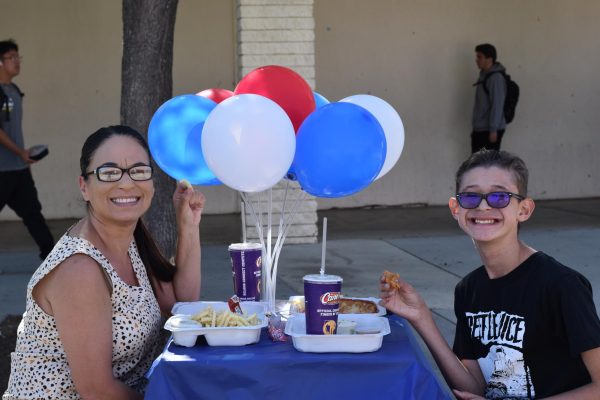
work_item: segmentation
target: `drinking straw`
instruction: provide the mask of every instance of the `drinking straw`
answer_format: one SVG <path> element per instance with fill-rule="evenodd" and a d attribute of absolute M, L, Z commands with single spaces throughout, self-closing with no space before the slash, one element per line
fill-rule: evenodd
<path fill-rule="evenodd" d="M 241 203 L 241 213 L 242 229 L 242 233 L 243 243 L 246 243 L 247 240 L 246 223 L 245 206 L 243 200 Z"/>
<path fill-rule="evenodd" d="M 325 263 L 326 245 L 327 225 L 327 219 L 325 216 L 323 219 L 323 223 L 322 244 L 322 256 L 320 274 L 323 275 L 325 274 Z"/>

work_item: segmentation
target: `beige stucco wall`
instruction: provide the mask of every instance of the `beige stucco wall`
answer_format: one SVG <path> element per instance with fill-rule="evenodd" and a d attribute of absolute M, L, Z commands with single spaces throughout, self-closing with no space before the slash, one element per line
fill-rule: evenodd
<path fill-rule="evenodd" d="M 364 191 L 352 197 L 333 200 L 318 199 L 320 208 L 388 204 L 421 203 L 444 204 L 453 191 L 453 173 L 470 151 L 469 130 L 477 70 L 474 61 L 474 46 L 489 41 L 497 46 L 499 58 L 522 88 L 515 121 L 508 128 L 502 148 L 520 154 L 529 165 L 531 194 L 537 198 L 556 198 L 600 196 L 600 114 L 597 109 L 600 102 L 600 54 L 597 43 L 600 32 L 600 2 L 579 0 L 497 1 L 466 0 L 460 1 L 425 0 L 415 1 L 381 0 L 315 0 L 316 90 L 333 101 L 356 93 L 369 93 L 389 101 L 402 116 L 406 131 L 405 151 L 395 168 Z"/>
<path fill-rule="evenodd" d="M 600 115 L 596 110 L 600 100 L 600 53 L 595 42 L 600 35 L 600 3 L 595 1 L 532 0 L 528 1 L 434 0 L 406 1 L 380 0 L 314 0 L 315 27 L 316 90 L 334 101 L 353 94 L 369 93 L 388 100 L 401 114 L 407 131 L 404 153 L 394 169 L 359 195 L 335 200 L 319 199 L 319 208 L 419 203 L 444 204 L 453 190 L 453 172 L 469 151 L 469 124 L 476 76 L 473 46 L 488 41 L 497 45 L 499 57 L 522 88 L 516 119 L 508 128 L 503 148 L 522 154 L 531 169 L 531 193 L 537 198 L 556 198 L 600 196 L 600 140 L 597 131 Z M 0 0 L 2 15 L 0 38 L 13 37 L 18 41 L 24 59 L 21 75 L 16 80 L 26 94 L 24 123 L 26 144 L 49 143 L 51 155 L 32 168 L 47 218 L 73 217 L 84 213 L 76 184 L 80 146 L 87 135 L 100 126 L 119 122 L 121 35 L 121 0 L 48 0 Z M 180 0 L 175 41 L 174 94 L 192 93 L 210 87 L 233 88 L 235 77 L 235 2 L 227 0 Z M 226 187 L 206 188 L 209 200 L 208 213 L 234 212 L 239 209 L 237 194 Z M 16 218 L 7 208 L 0 213 L 0 220 Z"/>
<path fill-rule="evenodd" d="M 84 211 L 77 184 L 79 153 L 85 137 L 101 126 L 119 123 L 122 41 L 121 0 L 52 0 L 48 1 L 26 0 L 15 1 L 0 0 L 1 19 L 0 38 L 14 38 L 19 45 L 21 54 L 24 58 L 20 75 L 14 80 L 25 93 L 24 130 L 26 145 L 44 143 L 49 145 L 50 155 L 32 168 L 44 213 L 47 218 L 81 217 Z M 233 2 L 220 0 L 180 0 L 175 33 L 174 64 L 174 95 L 197 92 L 210 87 L 233 88 L 235 79 L 234 18 Z M 210 206 L 208 212 L 229 212 L 239 206 L 236 193 L 224 187 L 206 189 Z M 0 220 L 17 218 L 12 211 L 6 207 L 0 214 Z"/>
<path fill-rule="evenodd" d="M 25 93 L 23 126 L 26 146 L 43 143 L 49 145 L 50 156 L 32 167 L 44 213 L 47 217 L 63 217 L 82 214 L 82 208 L 77 183 L 79 151 L 86 135 L 102 125 L 118 123 L 119 115 L 121 38 L 120 23 L 115 17 L 120 6 L 118 1 L 99 2 L 85 1 L 43 1 L 26 0 L 17 2 L 1 0 L 2 20 L 0 27 L 0 38 L 12 37 L 18 42 L 23 59 L 20 75 L 14 80 Z M 5 207 L 0 216 L 13 217 L 12 211 Z"/>

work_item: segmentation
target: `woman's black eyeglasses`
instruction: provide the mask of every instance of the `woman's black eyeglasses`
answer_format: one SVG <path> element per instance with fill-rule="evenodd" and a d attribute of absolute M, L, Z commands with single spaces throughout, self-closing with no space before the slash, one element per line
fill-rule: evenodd
<path fill-rule="evenodd" d="M 120 180 L 125 172 L 127 172 L 131 179 L 135 181 L 146 181 L 151 179 L 153 174 L 153 167 L 146 165 L 135 165 L 125 169 L 115 166 L 101 166 L 94 170 L 84 174 L 84 177 L 90 175 L 95 174 L 98 180 L 104 182 L 115 182 Z"/>
<path fill-rule="evenodd" d="M 473 209 L 478 207 L 484 198 L 490 207 L 498 209 L 507 207 L 512 197 L 514 197 L 520 201 L 526 199 L 521 195 L 509 192 L 491 192 L 486 194 L 471 192 L 463 192 L 456 194 L 456 197 L 460 206 L 465 209 Z"/>

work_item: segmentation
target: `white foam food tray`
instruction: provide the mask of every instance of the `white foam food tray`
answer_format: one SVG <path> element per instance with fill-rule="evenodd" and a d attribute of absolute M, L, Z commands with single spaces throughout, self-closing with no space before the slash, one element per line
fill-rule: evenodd
<path fill-rule="evenodd" d="M 204 327 L 199 323 L 191 319 L 192 316 L 211 306 L 217 313 L 230 308 L 226 302 L 203 301 L 198 302 L 191 302 L 177 303 L 173 306 L 172 311 L 173 316 L 166 321 L 164 328 L 172 332 L 174 343 L 181 346 L 190 347 L 194 346 L 198 336 L 204 335 L 209 346 L 241 346 L 258 342 L 260 338 L 261 329 L 267 326 L 268 319 L 265 315 L 265 304 L 260 302 L 241 302 L 240 305 L 245 316 L 249 316 L 256 313 L 259 320 L 259 325 L 236 327 Z"/>
<path fill-rule="evenodd" d="M 338 322 L 341 320 L 350 320 L 356 322 L 356 334 L 316 335 L 312 335 L 306 334 L 306 323 L 304 314 L 294 314 L 286 323 L 285 333 L 292 337 L 294 347 L 298 350 L 304 352 L 324 353 L 333 352 L 363 353 L 376 351 L 381 348 L 384 335 L 390 334 L 390 326 L 387 318 L 370 314 L 342 314 L 338 315 Z"/>

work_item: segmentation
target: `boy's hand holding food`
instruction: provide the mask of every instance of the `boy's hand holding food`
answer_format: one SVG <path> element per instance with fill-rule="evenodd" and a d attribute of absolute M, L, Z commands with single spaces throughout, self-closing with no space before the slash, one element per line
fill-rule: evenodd
<path fill-rule="evenodd" d="M 431 317 L 431 312 L 422 298 L 411 285 L 401 279 L 399 275 L 385 270 L 380 280 L 380 289 L 381 305 L 390 311 L 406 319 L 414 325 L 426 318 Z"/>

